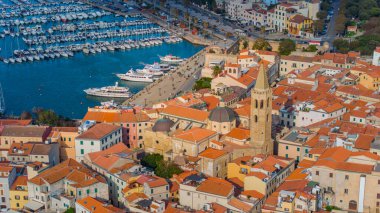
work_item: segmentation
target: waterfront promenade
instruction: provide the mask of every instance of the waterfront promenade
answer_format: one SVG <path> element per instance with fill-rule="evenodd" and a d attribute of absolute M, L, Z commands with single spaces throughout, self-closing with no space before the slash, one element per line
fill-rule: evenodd
<path fill-rule="evenodd" d="M 123 105 L 137 105 L 150 107 L 154 104 L 158 102 L 165 101 L 174 97 L 183 92 L 191 90 L 194 83 L 199 77 L 200 73 L 201 67 L 203 67 L 206 50 L 205 48 L 199 52 L 188 59 L 175 69 L 169 72 L 165 75 L 153 83 L 149 85 L 126 101 Z"/>

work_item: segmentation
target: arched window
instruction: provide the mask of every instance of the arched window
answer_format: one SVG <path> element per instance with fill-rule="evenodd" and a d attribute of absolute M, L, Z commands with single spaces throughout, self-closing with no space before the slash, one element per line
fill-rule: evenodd
<path fill-rule="evenodd" d="M 357 202 L 353 200 L 352 200 L 350 201 L 349 202 L 349 209 L 352 210 L 357 210 Z"/>
<path fill-rule="evenodd" d="M 259 116 L 255 115 L 255 120 L 256 124 L 258 121 L 258 117 Z"/>
<path fill-rule="evenodd" d="M 262 109 L 264 105 L 264 101 L 262 100 L 260 100 L 260 109 Z"/>
<path fill-rule="evenodd" d="M 255 103 L 255 108 L 258 108 L 258 100 L 256 98 Z"/>

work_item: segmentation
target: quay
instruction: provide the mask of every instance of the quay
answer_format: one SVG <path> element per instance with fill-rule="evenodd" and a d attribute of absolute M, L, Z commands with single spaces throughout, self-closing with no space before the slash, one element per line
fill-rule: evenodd
<path fill-rule="evenodd" d="M 169 72 L 156 81 L 147 86 L 142 90 L 123 103 L 123 105 L 136 105 L 150 107 L 154 104 L 161 101 L 165 101 L 175 97 L 179 94 L 183 92 L 191 90 L 195 82 L 199 78 L 201 67 L 203 66 L 205 57 L 206 49 L 203 49 L 185 61 L 175 69 Z"/>

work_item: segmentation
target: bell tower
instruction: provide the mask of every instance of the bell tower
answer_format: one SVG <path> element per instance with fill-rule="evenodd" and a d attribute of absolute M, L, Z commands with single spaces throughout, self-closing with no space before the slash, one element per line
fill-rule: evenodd
<path fill-rule="evenodd" d="M 254 150 L 256 154 L 273 154 L 273 142 L 271 137 L 272 119 L 272 91 L 269 85 L 267 74 L 264 68 L 263 63 L 260 63 L 259 71 L 255 86 L 251 91 L 251 107 L 250 130 L 250 143 Z"/>

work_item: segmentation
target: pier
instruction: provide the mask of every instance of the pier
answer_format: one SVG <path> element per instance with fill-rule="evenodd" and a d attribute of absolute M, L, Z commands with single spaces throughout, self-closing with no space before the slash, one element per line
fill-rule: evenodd
<path fill-rule="evenodd" d="M 191 90 L 194 83 L 198 78 L 200 74 L 201 67 L 203 67 L 206 50 L 207 49 L 203 49 L 191 57 L 181 64 L 175 69 L 169 72 L 165 75 L 153 83 L 147 86 L 142 90 L 123 103 L 123 105 L 137 105 L 149 107 L 158 102 L 168 100 L 176 96 L 181 93 Z"/>

